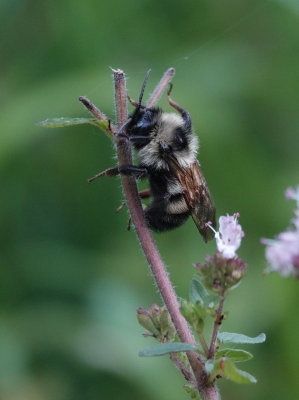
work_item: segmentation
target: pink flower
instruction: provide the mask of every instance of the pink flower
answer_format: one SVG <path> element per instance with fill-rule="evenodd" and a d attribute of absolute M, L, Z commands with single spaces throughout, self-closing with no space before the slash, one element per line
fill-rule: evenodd
<path fill-rule="evenodd" d="M 288 188 L 285 194 L 287 199 L 293 199 L 297 201 L 297 209 L 295 209 L 295 217 L 292 221 L 295 228 L 289 228 L 284 232 L 280 233 L 274 240 L 265 239 L 261 239 L 261 243 L 266 245 L 265 255 L 268 263 L 268 272 L 279 271 L 282 276 L 294 276 L 299 277 L 299 185 L 296 190 Z"/>
<path fill-rule="evenodd" d="M 288 199 L 293 199 L 297 201 L 297 207 L 298 209 L 299 197 L 299 184 L 296 189 L 290 188 L 292 187 L 288 188 L 285 192 L 285 197 Z"/>
<path fill-rule="evenodd" d="M 212 227 L 210 223 L 206 224 L 215 232 L 215 237 L 218 251 L 222 254 L 223 257 L 227 259 L 233 259 L 236 255 L 236 250 L 240 247 L 241 239 L 245 236 L 241 226 L 238 222 L 237 218 L 240 216 L 239 213 L 236 213 L 232 216 L 221 216 L 219 219 L 219 232 L 216 232 Z"/>

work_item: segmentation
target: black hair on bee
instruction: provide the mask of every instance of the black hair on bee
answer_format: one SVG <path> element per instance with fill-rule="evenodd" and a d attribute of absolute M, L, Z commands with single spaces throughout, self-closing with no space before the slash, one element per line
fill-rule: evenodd
<path fill-rule="evenodd" d="M 180 113 L 168 113 L 159 108 L 148 108 L 141 104 L 148 73 L 143 84 L 138 104 L 131 102 L 136 106 L 135 110 L 130 116 L 125 131 L 136 149 L 139 162 L 139 168 L 145 172 L 141 175 L 148 178 L 152 202 L 144 210 L 147 223 L 152 230 L 160 232 L 175 228 L 181 225 L 191 216 L 205 241 L 211 240 L 215 236 L 211 229 L 207 229 L 205 224 L 210 221 L 212 226 L 216 228 L 216 214 L 213 200 L 197 160 L 197 156 L 199 144 L 197 136 L 193 132 L 190 114 L 177 104 L 170 98 L 171 84 L 168 93 L 168 103 Z"/>
<path fill-rule="evenodd" d="M 148 178 L 150 187 L 149 191 L 140 192 L 140 198 L 152 197 L 152 201 L 144 210 L 146 220 L 150 229 L 158 232 L 162 232 L 178 227 L 184 223 L 191 215 L 198 229 L 206 242 L 214 237 L 213 231 L 205 226 L 210 221 L 212 227 L 216 228 L 216 212 L 213 200 L 197 160 L 197 156 L 199 144 L 197 136 L 193 132 L 190 114 L 171 99 L 170 94 L 172 87 L 171 83 L 168 93 L 168 103 L 179 113 L 166 113 L 160 108 L 143 106 L 141 102 L 150 70 L 148 71 L 141 90 L 138 104 L 129 98 L 135 109 L 126 122 L 119 130 L 118 135 L 123 135 L 122 131 L 125 130 L 125 135 L 129 138 L 137 152 L 139 166 L 127 165 L 110 168 L 90 179 L 90 182 L 96 178 L 104 175 L 113 176 L 120 174 L 127 175 L 132 175 L 138 178 Z"/>

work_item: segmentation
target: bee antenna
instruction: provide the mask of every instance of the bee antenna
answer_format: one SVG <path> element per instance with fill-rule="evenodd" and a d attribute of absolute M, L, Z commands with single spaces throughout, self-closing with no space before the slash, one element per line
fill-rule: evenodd
<path fill-rule="evenodd" d="M 148 70 L 143 83 L 140 94 L 138 104 L 138 108 L 142 107 L 141 106 L 141 104 L 145 88 L 148 78 L 149 75 L 151 71 L 151 69 Z"/>

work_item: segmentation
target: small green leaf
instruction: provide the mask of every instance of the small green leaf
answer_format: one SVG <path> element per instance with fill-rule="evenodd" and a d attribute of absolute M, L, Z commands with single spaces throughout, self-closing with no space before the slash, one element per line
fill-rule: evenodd
<path fill-rule="evenodd" d="M 244 371 L 238 369 L 231 360 L 227 359 L 226 359 L 224 363 L 224 368 L 222 376 L 227 379 L 233 381 L 237 383 L 256 383 L 257 381 L 255 377 Z"/>
<path fill-rule="evenodd" d="M 89 123 L 96 121 L 95 119 L 85 118 L 75 118 L 62 117 L 58 118 L 50 118 L 43 121 L 37 123 L 37 125 L 54 128 L 57 127 L 62 127 L 67 126 L 78 125 L 82 124 Z"/>
<path fill-rule="evenodd" d="M 198 301 L 203 307 L 208 308 L 212 308 L 219 303 L 219 296 L 218 296 L 214 294 L 209 294 L 205 287 L 203 285 L 200 281 L 194 278 L 191 281 L 190 287 L 189 294 L 190 301 L 195 305 Z"/>
<path fill-rule="evenodd" d="M 257 381 L 255 377 L 244 371 L 238 369 L 230 359 L 223 357 L 216 361 L 213 371 L 212 371 L 209 380 L 213 380 L 217 377 L 222 377 L 237 383 L 256 383 Z"/>
<path fill-rule="evenodd" d="M 231 361 L 236 362 L 246 361 L 254 357 L 253 356 L 251 353 L 241 349 L 233 349 L 227 348 L 217 352 L 216 357 L 216 359 L 223 357 L 229 358 Z"/>
<path fill-rule="evenodd" d="M 188 351 L 197 350 L 197 347 L 186 343 L 178 342 L 174 342 L 176 343 L 165 343 L 159 344 L 143 350 L 139 352 L 139 356 L 141 357 L 158 356 L 163 355 L 174 352 L 184 352 Z"/>
<path fill-rule="evenodd" d="M 202 331 L 204 327 L 204 321 L 206 314 L 206 308 L 203 307 L 199 301 L 198 301 L 194 304 L 189 301 L 185 300 L 183 300 L 181 304 L 180 312 L 186 319 L 193 328 L 195 330 L 200 334 Z"/>
<path fill-rule="evenodd" d="M 196 400 L 201 400 L 201 398 L 198 392 L 198 391 L 197 387 L 190 383 L 188 383 L 183 386 L 183 387 L 188 394 L 190 395 L 191 399 Z"/>
<path fill-rule="evenodd" d="M 251 337 L 241 334 L 225 332 L 219 333 L 218 340 L 222 343 L 228 343 L 226 342 L 233 343 L 243 343 L 252 344 L 261 343 L 265 342 L 266 338 L 266 334 L 262 333 L 256 337 Z"/>
<path fill-rule="evenodd" d="M 96 119 L 90 118 L 74 118 L 63 117 L 59 118 L 51 118 L 37 123 L 37 125 L 49 128 L 65 127 L 70 126 L 86 124 L 90 124 L 98 127 L 103 130 L 107 133 L 109 137 L 112 137 L 112 134 L 109 129 L 109 122 L 107 121 L 101 121 Z"/>
<path fill-rule="evenodd" d="M 213 371 L 215 363 L 214 360 L 207 360 L 207 362 L 205 364 L 205 368 L 208 374 L 209 372 L 209 374 Z"/>
<path fill-rule="evenodd" d="M 200 305 L 204 305 L 205 299 L 208 295 L 208 293 L 202 284 L 197 280 L 193 278 L 191 281 L 189 295 L 190 301 L 194 304 L 198 301 L 202 304 Z"/>

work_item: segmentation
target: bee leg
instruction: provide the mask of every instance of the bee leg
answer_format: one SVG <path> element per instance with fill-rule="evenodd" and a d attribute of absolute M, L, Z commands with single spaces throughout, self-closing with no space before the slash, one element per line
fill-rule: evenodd
<path fill-rule="evenodd" d="M 151 197 L 151 194 L 149 189 L 144 189 L 146 190 L 143 190 L 138 193 L 140 198 L 142 199 L 146 199 Z M 116 210 L 117 214 L 119 212 L 126 206 L 127 202 L 125 201 L 124 200 L 121 204 Z"/>
<path fill-rule="evenodd" d="M 138 193 L 140 198 L 142 199 L 146 199 L 151 197 L 151 194 L 149 189 L 144 189 L 146 190 L 143 190 Z M 131 231 L 131 216 L 128 221 L 127 230 L 127 231 Z M 126 204 L 126 202 L 123 202 L 119 208 L 117 210 L 118 213 L 121 209 L 123 209 Z"/>
<path fill-rule="evenodd" d="M 127 204 L 126 200 L 125 202 L 124 200 L 121 204 L 116 210 L 117 213 L 121 211 Z M 127 227 L 127 231 L 130 231 L 131 229 L 131 217 L 129 217 Z"/>
<path fill-rule="evenodd" d="M 169 89 L 167 93 L 167 96 L 169 104 L 179 112 L 182 116 L 184 120 L 186 128 L 190 130 L 192 125 L 191 120 L 190 114 L 179 105 L 175 102 L 174 102 L 170 96 L 173 86 L 171 82 L 169 85 Z"/>
<path fill-rule="evenodd" d="M 112 126 L 111 119 L 108 119 L 108 127 L 109 131 L 113 134 L 112 130 Z"/>
<path fill-rule="evenodd" d="M 99 173 L 93 177 L 89 179 L 88 178 L 88 183 L 90 183 L 99 178 L 103 176 L 115 176 L 119 175 L 119 167 L 117 166 L 115 167 L 109 168 Z"/>
<path fill-rule="evenodd" d="M 147 189 L 143 190 L 138 193 L 140 198 L 142 199 L 146 199 L 151 197 L 150 189 Z"/>
<path fill-rule="evenodd" d="M 146 190 L 143 190 L 138 193 L 140 198 L 143 199 L 149 198 L 151 197 L 150 190 L 148 189 L 144 189 Z M 116 209 L 116 212 L 119 213 L 127 204 L 127 202 L 125 201 L 123 201 L 120 206 Z M 131 231 L 131 216 L 128 220 L 127 231 Z"/>
<path fill-rule="evenodd" d="M 138 167 L 131 165 L 121 165 L 123 166 L 118 166 L 106 169 L 88 180 L 89 184 L 98 178 L 99 178 L 103 176 L 116 176 L 120 174 L 123 175 L 130 176 L 134 176 L 137 178 L 142 178 L 146 176 L 147 176 L 147 172 L 146 168 Z"/>
<path fill-rule="evenodd" d="M 127 204 L 127 202 L 125 201 L 123 201 L 120 206 L 116 209 L 116 213 L 119 213 Z"/>
<path fill-rule="evenodd" d="M 150 140 L 149 137 L 150 136 L 130 136 L 129 139 L 131 141 L 135 143 L 135 144 L 139 144 L 144 145 L 148 144 Z"/>
<path fill-rule="evenodd" d="M 128 220 L 127 231 L 131 231 L 131 216 Z"/>
<path fill-rule="evenodd" d="M 136 178 L 143 178 L 147 176 L 148 174 L 147 169 L 142 167 L 138 167 L 131 165 L 123 165 L 118 167 L 119 169 L 119 173 L 122 175 L 130 176 L 134 176 Z"/>

